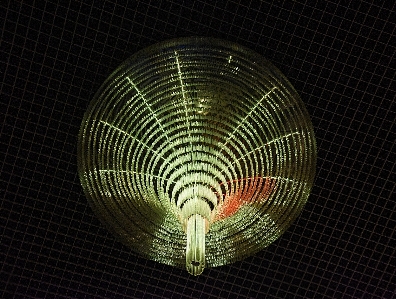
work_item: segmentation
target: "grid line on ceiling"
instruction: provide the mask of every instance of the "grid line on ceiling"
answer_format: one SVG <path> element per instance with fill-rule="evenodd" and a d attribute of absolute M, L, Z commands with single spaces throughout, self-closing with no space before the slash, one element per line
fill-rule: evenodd
<path fill-rule="evenodd" d="M 2 43 L 7 50 L 2 88 L 10 98 L 7 104 L 2 104 L 0 114 L 5 120 L 1 135 L 7 137 L 0 150 L 6 157 L 2 164 L 2 183 L 6 192 L 0 216 L 5 225 L 1 244 L 12 244 L 4 248 L 6 276 L 2 276 L 1 281 L 6 284 L 5 294 L 42 297 L 62 294 L 66 297 L 172 297 L 258 297 L 264 293 L 275 297 L 313 298 L 356 297 L 385 298 L 395 293 L 394 281 L 394 204 L 390 197 L 394 192 L 394 106 L 391 101 L 394 91 L 393 65 L 395 47 L 389 43 L 394 37 L 394 7 L 364 1 L 346 6 L 339 3 L 272 3 L 258 7 L 249 2 L 231 1 L 225 6 L 197 0 L 192 6 L 187 2 L 165 1 L 141 3 L 137 7 L 106 1 L 99 7 L 82 3 L 37 2 L 12 4 L 6 9 Z M 138 257 L 108 234 L 92 213 L 83 196 L 76 176 L 75 143 L 80 121 L 89 98 L 113 67 L 133 52 L 155 41 L 199 32 L 236 40 L 266 56 L 291 76 L 308 107 L 316 127 L 320 155 L 317 170 L 316 186 L 302 215 L 284 236 L 267 249 L 253 257 L 233 265 L 212 269 L 197 280 L 185 276 L 184 271 L 157 264 Z"/>

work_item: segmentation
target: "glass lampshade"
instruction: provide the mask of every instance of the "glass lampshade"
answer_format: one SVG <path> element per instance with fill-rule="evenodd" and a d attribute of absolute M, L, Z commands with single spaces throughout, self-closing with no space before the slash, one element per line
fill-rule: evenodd
<path fill-rule="evenodd" d="M 263 249 L 276 239 L 288 228 L 304 207 L 313 183 L 316 159 L 316 149 L 313 128 L 305 107 L 294 88 L 280 71 L 260 55 L 235 43 L 211 38 L 181 38 L 160 43 L 139 51 L 119 66 L 103 84 L 90 104 L 82 122 L 78 144 L 78 162 L 80 179 L 85 193 L 94 211 L 113 233 L 125 244 L 146 258 L 165 264 L 186 268 L 193 275 L 201 274 L 204 268 L 224 265 L 247 257 Z"/>

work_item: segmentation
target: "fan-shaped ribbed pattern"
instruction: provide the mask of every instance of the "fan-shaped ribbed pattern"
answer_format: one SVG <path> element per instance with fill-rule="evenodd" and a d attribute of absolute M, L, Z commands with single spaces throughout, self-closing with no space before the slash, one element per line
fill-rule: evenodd
<path fill-rule="evenodd" d="M 208 221 L 209 229 L 206 235 L 206 266 L 218 266 L 244 258 L 260 250 L 278 238 L 297 216 L 305 204 L 311 188 L 315 169 L 316 151 L 312 126 L 303 104 L 289 82 L 273 65 L 257 54 L 235 44 L 215 39 L 185 38 L 160 43 L 137 53 L 119 67 L 102 86 L 89 107 L 82 124 L 79 141 L 79 172 L 84 189 L 94 209 L 111 230 L 116 233 L 125 244 L 148 258 L 164 263 L 185 267 L 186 223 L 190 216 L 198 213 Z"/>

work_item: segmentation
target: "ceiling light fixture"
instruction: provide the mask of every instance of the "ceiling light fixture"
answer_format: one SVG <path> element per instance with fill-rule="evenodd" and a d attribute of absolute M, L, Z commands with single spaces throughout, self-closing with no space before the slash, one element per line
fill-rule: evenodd
<path fill-rule="evenodd" d="M 234 43 L 210 38 L 183 38 L 163 42 L 137 52 L 114 71 L 97 92 L 84 117 L 80 131 L 78 145 L 78 162 L 80 179 L 85 193 L 98 216 L 120 240 L 145 257 L 166 264 L 185 267 L 193 275 L 200 275 L 204 268 L 224 265 L 249 256 L 261 250 L 279 237 L 299 214 L 307 200 L 313 183 L 316 160 L 316 149 L 313 128 L 307 112 L 296 91 L 280 71 L 257 53 Z"/>

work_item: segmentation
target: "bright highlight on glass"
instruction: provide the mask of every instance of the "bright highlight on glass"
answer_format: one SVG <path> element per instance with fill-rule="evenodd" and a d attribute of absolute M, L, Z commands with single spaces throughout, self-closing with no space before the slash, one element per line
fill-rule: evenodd
<path fill-rule="evenodd" d="M 316 159 L 316 148 L 312 125 L 303 104 L 295 90 L 277 68 L 255 52 L 230 42 L 208 38 L 181 38 L 160 43 L 138 52 L 120 66 L 103 84 L 88 108 L 81 126 L 78 145 L 79 173 L 82 185 L 93 209 L 110 230 L 124 243 L 145 257 L 166 264 L 185 268 L 193 275 L 200 275 L 205 267 L 219 266 L 243 259 L 261 250 L 279 237 L 299 214 L 307 200 L 313 183 Z"/>

